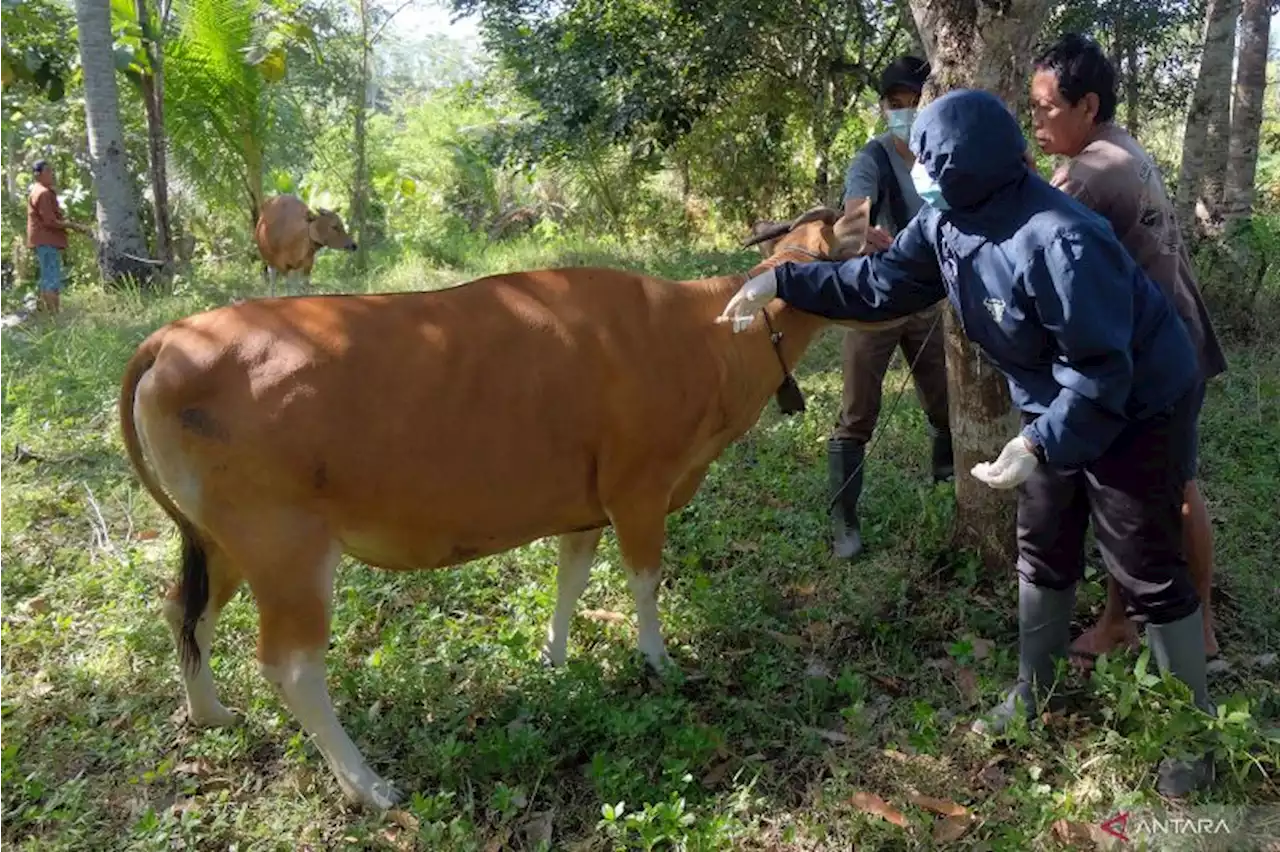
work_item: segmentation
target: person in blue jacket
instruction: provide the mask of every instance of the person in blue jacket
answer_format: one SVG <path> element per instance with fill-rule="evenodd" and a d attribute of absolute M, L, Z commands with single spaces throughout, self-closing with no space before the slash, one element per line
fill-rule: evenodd
<path fill-rule="evenodd" d="M 786 263 L 750 279 L 732 298 L 719 319 L 742 331 L 775 297 L 798 309 L 832 319 L 879 321 L 911 315 L 947 297 L 956 309 L 965 334 L 1005 376 L 1023 426 L 992 462 L 975 465 L 971 474 L 995 489 L 1017 488 L 1019 676 L 1006 698 L 975 724 L 975 730 L 1001 733 L 1018 711 L 1032 719 L 1054 681 L 1056 661 L 1066 655 L 1077 584 L 1082 577 L 1085 534 L 1091 518 L 1106 567 L 1122 588 L 1129 617 L 1145 625 L 1157 665 L 1185 682 L 1199 707 L 1210 713 L 1201 604 L 1191 582 L 1182 547 L 1182 489 L 1198 361 L 1189 336 L 1174 308 L 1121 245 L 1107 221 L 1040 178 L 1024 160 L 1025 141 L 1013 116 L 997 97 L 982 91 L 959 90 L 940 97 L 919 113 L 912 132 L 913 180 L 926 204 L 886 251 L 841 262 Z M 1168 755 L 1160 765 L 1158 787 L 1165 795 L 1182 796 L 1213 781 L 1213 756 Z"/>

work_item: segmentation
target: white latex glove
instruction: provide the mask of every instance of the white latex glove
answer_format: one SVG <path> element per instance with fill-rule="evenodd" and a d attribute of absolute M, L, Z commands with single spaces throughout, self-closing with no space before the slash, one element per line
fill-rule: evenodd
<path fill-rule="evenodd" d="M 740 332 L 749 327 L 756 313 L 760 311 L 777 296 L 776 271 L 772 268 L 746 281 L 731 299 L 722 313 L 715 321 L 720 324 L 731 322 L 734 333 Z"/>
<path fill-rule="evenodd" d="M 1039 462 L 1029 443 L 1022 435 L 1018 435 L 1006 444 L 995 461 L 976 464 L 970 472 L 973 476 L 993 488 L 1000 489 L 1009 489 L 1014 488 L 1026 481 L 1034 471 Z"/>

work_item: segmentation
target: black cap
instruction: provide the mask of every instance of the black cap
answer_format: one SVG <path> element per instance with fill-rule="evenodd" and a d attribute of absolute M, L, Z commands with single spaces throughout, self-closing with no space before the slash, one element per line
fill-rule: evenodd
<path fill-rule="evenodd" d="M 39 174 L 43 172 L 47 166 L 47 162 L 42 159 L 37 161 L 33 165 L 33 174 Z"/>
<path fill-rule="evenodd" d="M 902 56 L 887 66 L 881 74 L 878 88 L 879 94 L 883 98 L 892 90 L 898 88 L 906 88 L 918 93 L 922 91 L 924 85 L 931 71 L 931 67 L 927 61 L 913 56 Z"/>

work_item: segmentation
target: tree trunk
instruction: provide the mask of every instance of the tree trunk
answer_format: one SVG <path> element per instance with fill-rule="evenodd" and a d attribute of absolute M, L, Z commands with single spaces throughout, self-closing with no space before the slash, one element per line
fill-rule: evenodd
<path fill-rule="evenodd" d="M 1231 117 L 1231 134 L 1227 167 L 1225 213 L 1229 221 L 1248 216 L 1252 209 L 1255 179 L 1266 82 L 1266 70 L 1270 31 L 1269 3 L 1264 0 L 1244 0 L 1241 22 L 1240 45 Z"/>
<path fill-rule="evenodd" d="M 815 171 L 813 188 L 814 203 L 823 205 L 830 204 L 830 151 L 834 135 L 831 125 L 832 109 L 832 100 L 831 83 L 827 80 L 820 80 L 819 91 L 814 108 L 812 131 L 815 149 Z"/>
<path fill-rule="evenodd" d="M 1175 199 L 1176 215 L 1188 236 L 1193 236 L 1200 218 L 1196 207 L 1202 202 L 1206 213 L 1212 217 L 1221 201 L 1222 176 L 1216 164 L 1211 165 L 1214 155 L 1225 161 L 1228 151 L 1224 144 L 1228 130 L 1224 116 L 1229 116 L 1229 101 L 1236 18 L 1239 11 L 1239 0 L 1208 0 L 1200 66 L 1184 133 L 1182 160 Z"/>
<path fill-rule="evenodd" d="M 968 471 L 978 462 L 994 460 L 1019 427 L 1004 377 L 983 359 L 962 332 L 953 308 L 948 304 L 945 328 L 951 429 L 954 448 L 957 509 L 954 545 L 977 552 L 990 572 L 1007 572 L 1016 560 L 1015 503 L 1012 492 L 993 489 L 973 478 Z M 1033 40 L 1049 9 L 1049 0 L 1010 0 L 998 5 L 965 0 L 911 0 L 912 10 L 934 72 L 925 94 L 925 102 L 954 87 L 975 87 L 990 90 L 1010 104 L 1022 102 Z"/>
<path fill-rule="evenodd" d="M 150 281 L 152 267 L 147 262 L 147 250 L 141 227 L 136 193 L 127 170 L 126 153 L 120 119 L 109 0 L 76 0 L 75 4 L 82 69 L 91 171 L 95 191 L 98 232 L 98 263 L 105 279 L 114 282 L 131 275 L 140 281 Z"/>
<path fill-rule="evenodd" d="M 353 179 L 351 203 L 351 232 L 358 246 L 355 258 L 355 268 L 362 272 L 366 267 L 367 240 L 365 231 L 366 205 L 368 189 L 367 160 L 367 136 L 366 127 L 369 104 L 369 94 L 371 71 L 371 47 L 369 29 L 369 12 L 366 0 L 359 0 L 359 11 L 361 22 L 361 54 L 354 124 L 355 165 Z"/>
<path fill-rule="evenodd" d="M 7 203 L 22 203 L 18 180 L 18 172 L 22 138 L 17 132 L 10 134 L 5 144 L 4 160 L 3 164 L 4 184 Z"/>
<path fill-rule="evenodd" d="M 1130 41 L 1126 47 L 1125 89 L 1126 93 L 1126 128 L 1131 135 L 1138 137 L 1140 129 L 1140 83 L 1138 53 L 1135 39 Z"/>
<path fill-rule="evenodd" d="M 149 175 L 152 188 L 155 232 L 155 253 L 158 261 L 167 264 L 172 256 L 171 245 L 172 239 L 169 207 L 167 193 L 166 138 L 163 114 L 163 51 L 152 27 L 147 0 L 135 0 L 135 7 L 142 35 L 142 41 L 147 54 L 150 72 L 142 76 L 142 95 L 147 118 Z"/>

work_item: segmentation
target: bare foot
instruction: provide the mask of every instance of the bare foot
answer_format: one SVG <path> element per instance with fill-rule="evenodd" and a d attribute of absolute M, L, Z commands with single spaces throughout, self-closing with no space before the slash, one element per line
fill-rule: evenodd
<path fill-rule="evenodd" d="M 1098 624 L 1081 634 L 1069 648 L 1073 664 L 1083 671 L 1091 670 L 1094 659 L 1104 653 L 1108 653 L 1122 647 L 1132 650 L 1137 650 L 1139 646 L 1139 637 L 1132 623 L 1126 619 L 1117 627 Z"/>

